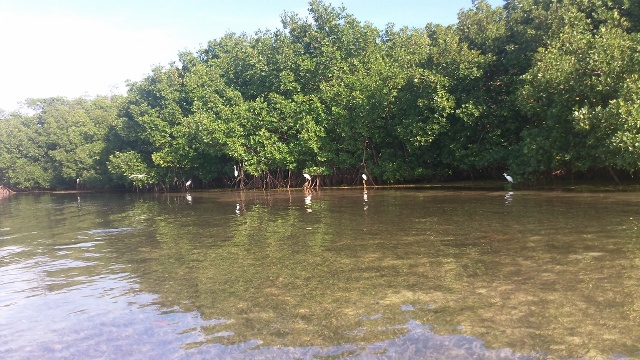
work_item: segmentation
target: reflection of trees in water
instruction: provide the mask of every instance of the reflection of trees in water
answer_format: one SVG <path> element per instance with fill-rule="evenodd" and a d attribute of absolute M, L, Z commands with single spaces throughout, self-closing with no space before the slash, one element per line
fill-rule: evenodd
<path fill-rule="evenodd" d="M 3 207 L 3 225 L 18 233 L 39 232 L 28 236 L 35 243 L 46 238 L 52 259 L 87 261 L 86 252 L 100 253 L 87 266 L 47 272 L 44 283 L 54 291 L 124 269 L 137 277 L 141 290 L 159 295 L 157 302 L 169 311 L 198 311 L 205 320 L 225 320 L 197 328 L 206 343 L 238 344 L 259 339 L 264 347 L 309 346 L 331 347 L 340 344 L 370 344 L 409 335 L 407 320 L 431 325 L 434 334 L 467 334 L 483 340 L 487 349 L 509 348 L 524 354 L 542 352 L 555 357 L 598 357 L 615 353 L 634 354 L 638 349 L 638 279 L 639 249 L 634 201 L 612 198 L 514 193 L 509 206 L 505 206 L 503 194 L 473 194 L 369 190 L 367 211 L 362 211 L 362 192 L 324 190 L 313 194 L 311 204 L 305 204 L 303 192 L 194 193 L 192 206 L 182 194 L 109 196 L 108 201 L 99 195 L 83 195 L 81 208 L 77 207 L 76 196 L 17 196 L 7 200 L 24 202 L 21 209 L 32 208 L 31 220 L 11 213 L 15 207 Z M 86 233 L 94 229 L 133 229 L 110 234 Z M 89 243 L 92 248 L 72 246 Z"/>
<path fill-rule="evenodd" d="M 12 191 L 2 185 L 0 185 L 0 199 L 7 197 L 12 194 Z"/>
<path fill-rule="evenodd" d="M 198 202 L 186 212 L 150 216 L 155 222 L 151 227 L 154 246 L 125 256 L 137 267 L 144 290 L 160 294 L 160 302 L 165 306 L 198 311 L 207 319 L 221 318 L 233 320 L 201 330 L 209 336 L 226 330 L 234 335 L 209 337 L 212 342 L 235 343 L 256 339 L 273 346 L 329 346 L 341 343 L 367 343 L 395 337 L 407 331 L 393 326 L 411 319 L 434 326 L 433 331 L 440 334 L 462 333 L 478 337 L 490 348 L 510 348 L 525 354 L 543 350 L 554 356 L 603 356 L 618 352 L 629 354 L 638 351 L 635 314 L 638 276 L 633 267 L 638 258 L 638 248 L 621 250 L 628 232 L 617 232 L 618 215 L 597 211 L 600 205 L 551 198 L 539 200 L 515 196 L 513 201 L 505 211 L 503 194 L 494 197 L 432 196 L 407 206 L 408 196 L 370 193 L 367 213 L 362 214 L 362 197 L 324 192 L 312 196 L 316 211 L 306 213 L 303 194 L 253 193 L 243 200 L 215 198 Z M 241 217 L 234 212 L 240 202 L 244 210 Z M 412 305 L 409 312 L 403 305 Z"/>

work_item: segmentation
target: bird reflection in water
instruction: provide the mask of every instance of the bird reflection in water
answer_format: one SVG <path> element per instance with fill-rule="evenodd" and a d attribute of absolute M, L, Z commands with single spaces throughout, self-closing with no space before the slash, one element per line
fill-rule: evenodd
<path fill-rule="evenodd" d="M 363 198 L 364 210 L 367 210 L 368 208 L 368 195 L 366 190 L 364 190 L 363 194 Z"/>
<path fill-rule="evenodd" d="M 311 208 L 311 204 L 312 204 L 311 200 L 312 198 L 312 194 L 310 193 L 308 193 L 304 200 L 305 204 L 306 211 L 309 213 L 313 211 Z"/>
<path fill-rule="evenodd" d="M 245 195 L 244 191 L 239 191 L 241 192 L 235 193 L 240 196 L 236 197 L 235 213 L 238 217 L 247 213 L 247 210 L 245 206 Z"/>
<path fill-rule="evenodd" d="M 506 206 L 507 205 L 510 205 L 512 201 L 512 198 L 513 192 L 509 191 L 511 192 L 507 192 L 504 197 Z"/>
<path fill-rule="evenodd" d="M 368 208 L 368 197 L 367 193 L 366 182 L 368 178 L 366 174 L 363 173 L 361 176 L 363 181 L 363 196 L 364 210 L 367 210 Z"/>

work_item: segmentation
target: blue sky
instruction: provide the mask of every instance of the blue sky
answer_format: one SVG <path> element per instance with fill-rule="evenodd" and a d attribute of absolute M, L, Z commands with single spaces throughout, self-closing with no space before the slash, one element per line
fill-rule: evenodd
<path fill-rule="evenodd" d="M 17 109 L 20 101 L 29 98 L 59 96 L 75 97 L 125 92 L 125 80 L 139 80 L 156 65 L 165 65 L 176 59 L 178 51 L 195 50 L 206 44 L 208 40 L 219 38 L 228 32 L 253 34 L 256 30 L 280 29 L 280 16 L 285 12 L 294 12 L 306 17 L 308 4 L 307 0 L 245 0 L 227 1 L 205 0 L 21 0 L 0 0 L 0 108 L 9 111 Z M 358 20 L 370 22 L 382 29 L 389 22 L 397 26 L 421 27 L 430 22 L 445 24 L 456 23 L 458 10 L 471 7 L 471 0 L 413 0 L 407 1 L 357 0 L 327 1 L 335 6 L 344 5 Z M 503 0 L 488 0 L 494 6 L 502 6 Z"/>

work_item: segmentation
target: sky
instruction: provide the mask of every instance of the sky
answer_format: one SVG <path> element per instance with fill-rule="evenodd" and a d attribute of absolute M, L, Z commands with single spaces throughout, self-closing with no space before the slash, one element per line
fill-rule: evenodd
<path fill-rule="evenodd" d="M 126 93 L 126 81 L 138 81 L 151 72 L 152 68 L 159 65 L 164 66 L 177 59 L 177 54 L 183 50 L 194 51 L 206 46 L 208 40 L 219 39 L 228 32 L 253 34 L 259 30 L 281 30 L 280 16 L 286 12 L 294 12 L 303 17 L 308 16 L 308 0 L 108 0 L 0 0 L 0 109 L 7 111 L 19 110 L 24 99 L 62 96 L 71 98 Z M 382 30 L 389 22 L 397 26 L 421 27 L 430 22 L 446 25 L 456 23 L 459 10 L 470 8 L 473 2 L 468 0 L 324 0 L 335 6 L 343 6 L 361 22 L 370 22 Z M 494 6 L 501 6 L 504 0 L 488 0 Z"/>

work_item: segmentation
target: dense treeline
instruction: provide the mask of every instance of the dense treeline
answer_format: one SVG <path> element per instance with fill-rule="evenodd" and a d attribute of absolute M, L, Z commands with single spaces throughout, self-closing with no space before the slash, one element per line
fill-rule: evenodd
<path fill-rule="evenodd" d="M 305 171 L 326 185 L 354 184 L 364 171 L 378 183 L 392 183 L 463 179 L 496 178 L 506 169 L 518 179 L 540 180 L 558 176 L 633 175 L 640 171 L 640 0 L 506 0 L 502 7 L 493 7 L 483 0 L 474 1 L 471 8 L 460 11 L 457 24 L 446 26 L 430 24 L 418 29 L 387 27 L 383 30 L 359 21 L 345 10 L 319 0 L 310 1 L 308 17 L 289 12 L 282 15 L 282 29 L 258 32 L 253 35 L 230 33 L 197 51 L 179 53 L 179 62 L 155 69 L 143 80 L 130 83 L 127 95 L 89 99 L 28 99 L 32 114 L 4 114 L 0 123 L 0 183 L 21 189 L 144 187 L 169 190 L 182 187 L 190 178 L 197 187 L 228 186 L 300 186 Z"/>

